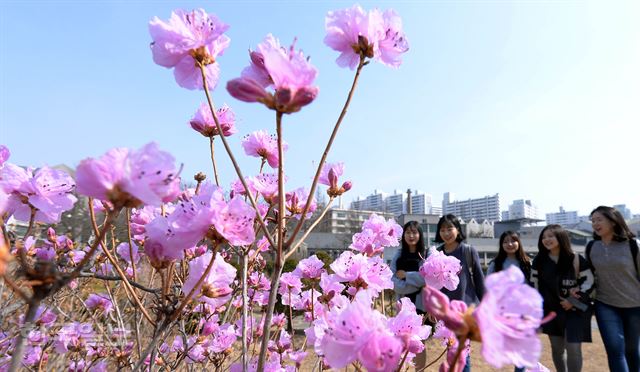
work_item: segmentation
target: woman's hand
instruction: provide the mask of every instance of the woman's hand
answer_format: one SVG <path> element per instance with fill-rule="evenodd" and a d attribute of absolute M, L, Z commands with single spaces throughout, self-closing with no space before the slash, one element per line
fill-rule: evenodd
<path fill-rule="evenodd" d="M 406 277 L 406 272 L 403 270 L 398 270 L 395 275 L 400 279 L 405 279 Z"/>
<path fill-rule="evenodd" d="M 569 301 L 565 299 L 561 299 L 560 304 L 565 311 L 567 311 L 573 308 L 573 306 Z"/>

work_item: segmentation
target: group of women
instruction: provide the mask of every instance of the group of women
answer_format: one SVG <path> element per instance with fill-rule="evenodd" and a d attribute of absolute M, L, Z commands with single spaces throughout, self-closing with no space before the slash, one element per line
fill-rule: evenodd
<path fill-rule="evenodd" d="M 640 372 L 640 256 L 638 252 L 638 241 L 627 225 L 622 215 L 615 208 L 600 206 L 590 213 L 593 229 L 593 240 L 588 243 L 584 257 L 572 250 L 569 233 L 559 225 L 548 225 L 542 230 L 538 240 L 538 252 L 533 261 L 529 259 L 516 232 L 508 231 L 500 235 L 498 256 L 488 265 L 487 275 L 515 266 L 522 271 L 527 282 L 538 289 L 543 299 L 544 316 L 554 312 L 556 316 L 542 326 L 542 332 L 548 335 L 555 369 L 560 372 L 579 372 L 582 367 L 581 342 L 591 342 L 591 319 L 594 312 L 607 355 L 609 368 L 613 372 Z M 442 217 L 438 222 L 435 240 L 438 249 L 445 254 L 459 259 L 462 267 L 459 286 L 453 291 L 441 289 L 450 299 L 464 301 L 467 305 L 478 304 L 484 295 L 484 276 L 477 250 L 467 243 L 458 218 L 450 214 Z M 418 312 L 424 314 L 421 293 L 424 282 L 417 270 L 428 255 L 420 225 L 414 220 L 404 225 L 401 249 L 392 259 L 391 267 L 396 295 L 409 297 L 415 304 Z M 425 366 L 426 356 L 424 352 L 415 358 L 416 371 Z M 464 371 L 470 371 L 470 362 L 468 358 Z M 525 370 L 516 365 L 515 372 Z M 425 320 L 429 321 L 429 316 L 425 313 Z"/>

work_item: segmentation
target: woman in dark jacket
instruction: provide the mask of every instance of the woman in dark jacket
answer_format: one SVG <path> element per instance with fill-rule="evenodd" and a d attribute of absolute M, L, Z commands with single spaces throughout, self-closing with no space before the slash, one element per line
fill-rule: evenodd
<path fill-rule="evenodd" d="M 532 281 L 543 298 L 544 316 L 555 311 L 556 317 L 542 326 L 543 333 L 549 335 L 553 360 L 556 370 L 560 372 L 581 372 L 582 365 L 581 342 L 591 342 L 591 320 L 592 312 L 589 303 L 589 293 L 593 290 L 594 280 L 593 274 L 586 260 L 572 251 L 569 235 L 560 225 L 549 225 L 541 231 L 538 244 L 539 253 L 534 259 L 532 266 Z"/>

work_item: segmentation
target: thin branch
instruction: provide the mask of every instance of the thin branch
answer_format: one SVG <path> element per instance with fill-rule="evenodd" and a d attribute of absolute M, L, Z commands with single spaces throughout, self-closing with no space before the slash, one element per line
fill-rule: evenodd
<path fill-rule="evenodd" d="M 300 219 L 293 231 L 286 245 L 288 246 L 291 244 L 302 227 L 306 214 L 309 209 L 315 192 L 322 168 L 325 162 L 333 142 L 337 134 L 339 128 L 346 114 L 355 90 L 362 69 L 366 64 L 364 56 L 361 56 L 360 61 L 355 74 L 353 82 L 346 101 L 335 125 L 332 133 L 318 165 L 305 206 Z"/>
<path fill-rule="evenodd" d="M 301 238 L 294 244 L 293 244 L 289 250 L 285 255 L 285 260 L 295 253 L 298 247 L 304 242 L 307 237 L 321 221 L 329 209 L 335 197 L 330 197 L 329 201 L 320 215 L 305 232 Z"/>
<path fill-rule="evenodd" d="M 222 134 L 220 138 L 239 178 L 248 196 L 252 206 L 256 212 L 256 216 L 265 233 L 265 235 L 272 247 L 276 246 L 272 237 L 267 231 L 266 225 L 261 215 L 256 202 L 250 192 L 244 177 L 227 141 Z M 203 81 L 203 87 L 213 118 L 219 133 L 223 133 L 221 125 L 217 116 L 215 108 L 209 92 L 208 85 L 206 78 L 206 71 L 204 65 L 198 63 Z"/>
<path fill-rule="evenodd" d="M 108 281 L 123 281 L 122 277 L 118 276 L 110 276 L 97 274 L 89 272 L 82 272 L 78 277 L 89 278 L 93 278 Z M 161 288 L 149 288 L 142 285 L 130 279 L 126 279 L 129 283 L 132 286 L 139 289 L 149 293 L 157 294 L 161 292 Z"/>
<path fill-rule="evenodd" d="M 209 137 L 210 141 L 210 145 L 211 159 L 213 167 L 214 178 L 217 186 L 221 186 L 220 185 L 218 177 L 217 169 L 214 152 L 214 137 L 213 135 Z"/>

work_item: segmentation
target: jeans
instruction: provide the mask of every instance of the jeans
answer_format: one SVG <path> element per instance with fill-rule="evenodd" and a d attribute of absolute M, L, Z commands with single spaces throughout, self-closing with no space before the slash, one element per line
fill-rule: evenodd
<path fill-rule="evenodd" d="M 564 336 L 549 336 L 551 347 L 553 362 L 557 372 L 580 372 L 582 368 L 582 364 L 581 343 L 571 343 L 566 341 Z"/>
<path fill-rule="evenodd" d="M 470 365 L 471 359 L 470 354 L 468 354 L 466 359 L 466 363 L 464 368 L 463 371 L 464 372 L 470 372 L 471 370 L 471 363 Z"/>
<path fill-rule="evenodd" d="M 611 372 L 636 372 L 640 371 L 640 307 L 628 308 L 620 308 L 608 305 L 600 302 L 596 302 L 595 309 L 596 318 L 601 335 L 607 354 L 609 368 Z"/>

